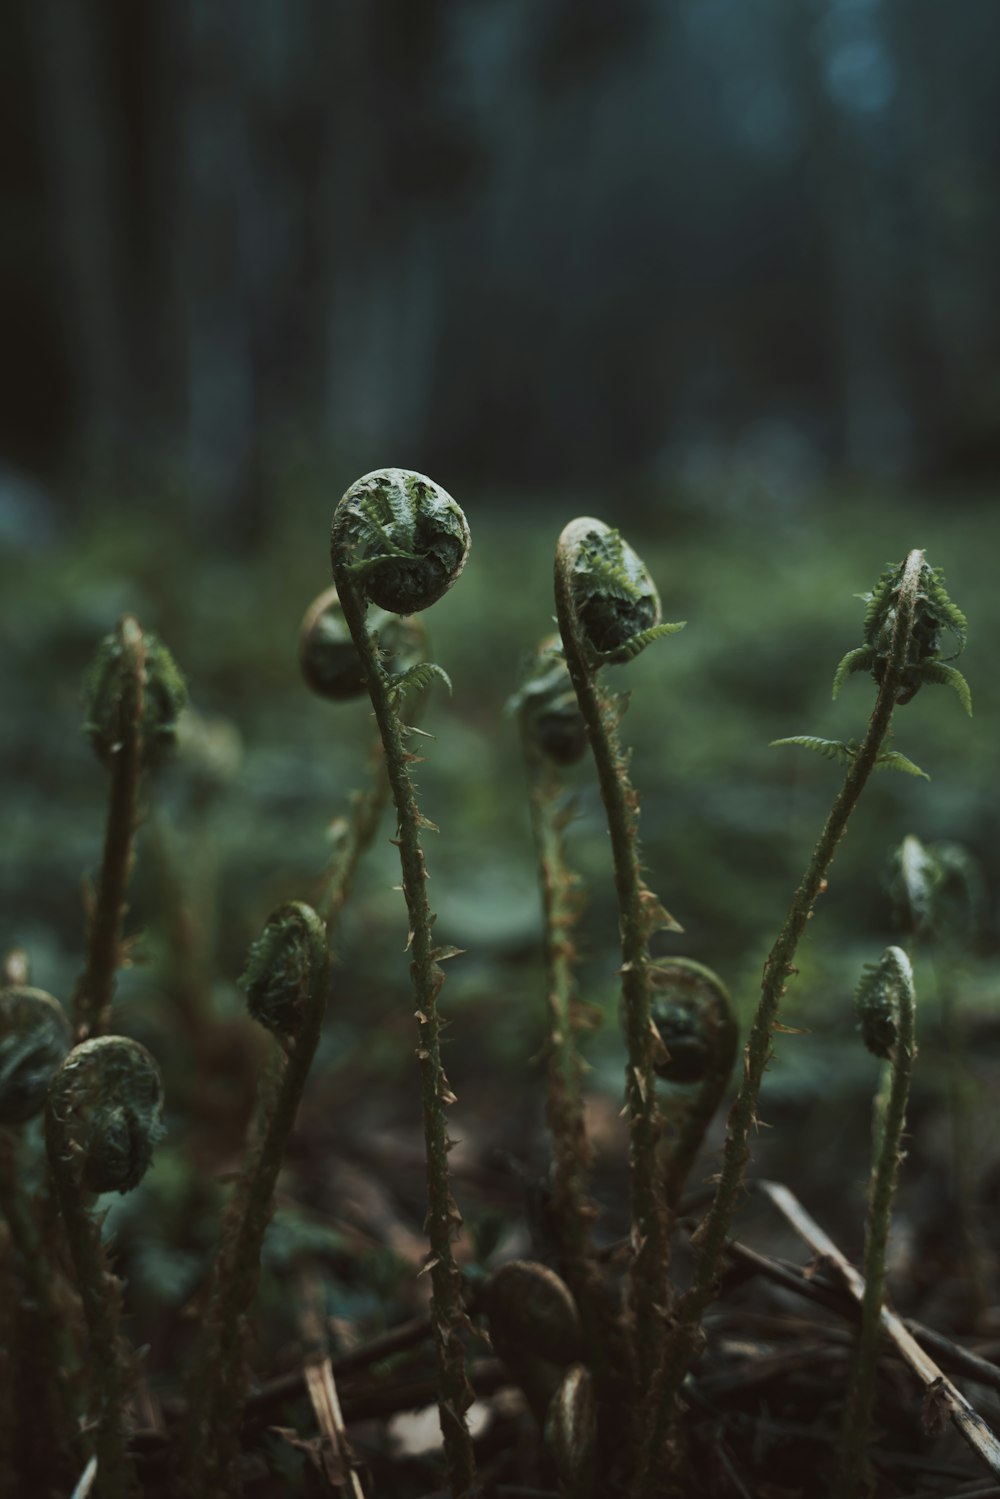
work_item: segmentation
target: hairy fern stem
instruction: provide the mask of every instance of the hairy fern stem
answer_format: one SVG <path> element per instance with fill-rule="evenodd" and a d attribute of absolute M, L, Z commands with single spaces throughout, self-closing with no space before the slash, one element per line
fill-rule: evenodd
<path fill-rule="evenodd" d="M 257 1132 L 225 1217 L 200 1344 L 190 1385 L 182 1443 L 182 1469 L 185 1494 L 194 1499 L 210 1499 L 232 1492 L 234 1466 L 239 1449 L 239 1427 L 246 1391 L 245 1355 L 246 1319 L 258 1285 L 261 1249 L 272 1212 L 275 1187 L 321 1033 L 327 995 L 328 965 L 325 927 L 307 906 L 288 906 L 277 912 L 268 926 L 284 924 L 295 945 L 292 980 L 295 1017 L 274 1016 L 270 1028 L 278 1034 L 282 1048 L 261 1090 Z M 286 975 L 280 974 L 273 980 L 275 989 Z"/>
<path fill-rule="evenodd" d="M 136 620 L 128 615 L 120 624 L 118 633 L 123 667 L 119 724 L 122 731 L 117 743 L 109 746 L 110 788 L 102 862 L 89 923 L 86 959 L 73 999 L 74 1030 L 77 1042 L 108 1033 L 116 974 L 121 961 L 121 939 L 125 913 L 125 900 L 130 875 L 142 764 L 142 721 L 144 712 L 146 651 L 142 632 Z"/>
<path fill-rule="evenodd" d="M 772 1054 L 772 1038 L 800 939 L 811 916 L 837 848 L 883 746 L 905 678 L 924 561 L 923 551 L 913 550 L 906 557 L 891 629 L 891 640 L 875 705 L 863 742 L 851 758 L 846 775 L 777 938 L 765 962 L 759 1003 L 745 1050 L 743 1080 L 729 1117 L 721 1171 L 712 1205 L 693 1237 L 697 1255 L 692 1283 L 681 1298 L 644 1409 L 644 1440 L 633 1499 L 653 1499 L 663 1492 L 663 1463 L 681 1386 L 702 1345 L 701 1317 L 715 1295 L 723 1256 L 750 1155 L 749 1136 L 758 1119 L 757 1109 L 761 1083 Z"/>
<path fill-rule="evenodd" d="M 619 912 L 623 1014 L 627 1048 L 626 1097 L 630 1126 L 631 1235 L 633 1255 L 630 1268 L 629 1307 L 632 1319 L 636 1379 L 641 1389 L 652 1375 L 665 1327 L 668 1250 L 667 1209 L 657 1162 L 662 1121 L 657 1104 L 651 1024 L 651 999 L 649 937 L 665 915 L 641 876 L 638 839 L 639 799 L 630 782 L 618 732 L 619 710 L 614 698 L 598 686 L 594 652 L 585 635 L 575 594 L 571 561 L 574 530 L 591 523 L 575 522 L 563 532 L 556 555 L 555 590 L 558 623 L 567 665 L 588 734 L 607 818 Z"/>
<path fill-rule="evenodd" d="M 851 1499 L 862 1489 L 884 1293 L 886 1249 L 899 1166 L 912 1069 L 915 1056 L 915 999 L 912 970 L 905 952 L 889 947 L 875 973 L 863 979 L 858 998 L 863 1034 L 865 1030 L 864 1004 L 873 991 L 882 990 L 885 997 L 876 992 L 872 997 L 888 1011 L 894 1037 L 888 1045 L 874 1045 L 866 1034 L 868 1047 L 887 1057 L 888 1091 L 883 1107 L 876 1110 L 873 1163 L 866 1224 L 863 1272 L 865 1282 L 859 1333 L 845 1398 L 838 1466 L 832 1490 L 833 1499 Z"/>
<path fill-rule="evenodd" d="M 334 552 L 334 574 L 346 620 L 359 655 L 385 753 L 385 764 L 397 816 L 397 838 L 409 924 L 410 975 L 416 998 L 428 1191 L 427 1228 L 431 1254 L 432 1310 L 440 1384 L 439 1406 L 446 1461 L 454 1499 L 461 1499 L 476 1492 L 475 1460 L 465 1415 L 473 1396 L 466 1377 L 461 1331 L 467 1321 L 462 1294 L 462 1283 L 451 1245 L 462 1221 L 450 1190 L 446 1109 L 455 1100 L 446 1079 L 441 1054 L 441 1021 L 436 1000 L 444 978 L 438 959 L 446 955 L 433 946 L 433 918 L 426 891 L 427 872 L 419 831 L 426 823 L 419 811 L 409 767 L 416 758 L 407 747 L 390 675 L 384 670 L 365 622 L 365 605 L 351 575 Z"/>

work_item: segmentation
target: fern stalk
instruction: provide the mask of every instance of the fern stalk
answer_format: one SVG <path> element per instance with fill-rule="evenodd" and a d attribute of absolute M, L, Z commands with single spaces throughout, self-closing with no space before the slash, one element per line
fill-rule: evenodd
<path fill-rule="evenodd" d="M 574 1037 L 580 1026 L 579 1003 L 575 990 L 573 932 L 581 909 L 578 882 L 566 864 L 564 835 L 567 813 L 563 804 L 564 788 L 550 761 L 536 749 L 525 724 L 524 748 L 529 780 L 529 798 L 545 924 L 545 957 L 549 1030 L 545 1054 L 548 1083 L 546 1117 L 553 1143 L 552 1213 L 556 1226 L 563 1271 L 578 1306 L 592 1369 L 600 1370 L 605 1339 L 601 1331 L 605 1311 L 601 1280 L 590 1231 L 595 1211 L 587 1199 L 586 1180 L 592 1154 L 587 1134 L 581 1085 L 583 1065 Z"/>
<path fill-rule="evenodd" d="M 639 798 L 632 786 L 618 733 L 619 713 L 615 700 L 597 685 L 598 653 L 585 631 L 574 575 L 574 558 L 596 537 L 600 543 L 608 528 L 586 519 L 574 522 L 563 531 L 556 551 L 555 590 L 558 623 L 567 665 L 590 742 L 608 823 L 619 912 L 623 1014 L 628 1057 L 626 1096 L 630 1125 L 630 1165 L 632 1257 L 629 1288 L 637 1376 L 641 1387 L 652 1374 L 663 1335 L 669 1239 L 667 1210 L 656 1156 L 663 1123 L 657 1106 L 652 1038 L 649 936 L 666 917 L 641 877 L 638 838 Z M 589 596 L 603 606 L 610 591 L 595 587 Z M 654 590 L 655 608 L 643 623 L 655 625 L 660 610 Z"/>
<path fill-rule="evenodd" d="M 142 728 L 146 655 L 143 635 L 136 620 L 128 615 L 119 626 L 121 657 L 119 727 L 123 730 L 116 744 L 109 746 L 111 780 L 102 861 L 88 932 L 86 961 L 73 998 L 74 1029 L 77 1041 L 105 1034 L 109 1027 L 116 974 L 121 960 L 121 940 L 130 870 L 142 766 Z"/>
<path fill-rule="evenodd" d="M 721 1263 L 750 1155 L 749 1134 L 758 1121 L 757 1109 L 761 1083 L 772 1054 L 772 1037 L 800 939 L 811 916 L 837 848 L 883 746 L 904 681 L 924 564 L 924 552 L 914 549 L 904 563 L 889 648 L 875 705 L 864 739 L 853 757 L 804 875 L 794 895 L 784 923 L 765 963 L 759 1003 L 746 1047 L 742 1084 L 730 1113 L 721 1171 L 710 1209 L 694 1235 L 697 1256 L 692 1283 L 678 1303 L 675 1320 L 645 1405 L 644 1428 L 647 1434 L 641 1455 L 633 1499 L 653 1499 L 662 1492 L 662 1466 L 670 1425 L 674 1418 L 681 1386 L 702 1345 L 701 1318 L 716 1293 Z"/>
<path fill-rule="evenodd" d="M 473 1396 L 466 1377 L 461 1330 L 466 1324 L 461 1277 L 451 1246 L 462 1221 L 450 1189 L 446 1108 L 455 1101 L 446 1078 L 441 1055 L 441 1021 L 436 1000 L 444 978 L 438 959 L 445 955 L 433 946 L 432 915 L 426 891 L 427 872 L 419 831 L 426 823 L 419 811 L 409 767 L 416 758 L 405 746 L 405 730 L 398 713 L 399 685 L 385 672 L 365 623 L 365 605 L 351 575 L 334 550 L 334 573 L 345 617 L 360 657 L 385 755 L 386 769 L 397 815 L 397 838 L 409 924 L 410 974 L 417 1006 L 422 1105 L 427 1167 L 428 1201 L 427 1227 L 431 1256 L 432 1310 L 439 1375 L 439 1407 L 446 1463 L 454 1499 L 473 1494 L 476 1489 L 475 1459 L 465 1416 Z"/>
<path fill-rule="evenodd" d="M 264 932 L 274 928 L 278 939 L 263 950 L 262 983 L 271 1002 L 253 1013 L 278 1036 L 282 1049 L 264 1084 L 258 1117 L 258 1131 L 226 1215 L 188 1401 L 181 1448 L 186 1495 L 199 1499 L 231 1492 L 246 1382 L 244 1363 L 247 1316 L 257 1287 L 262 1244 L 272 1213 L 274 1191 L 320 1036 L 327 997 L 328 964 L 325 926 L 309 907 L 293 904 L 275 913 Z M 279 967 L 283 962 L 291 975 L 291 985 Z M 252 983 L 248 986 L 251 1008 L 255 997 Z M 256 947 L 247 970 L 251 973 Z"/>
<path fill-rule="evenodd" d="M 91 1418 L 96 1428 L 93 1444 L 98 1464 L 94 1492 L 98 1499 L 126 1499 L 132 1480 L 132 1466 L 128 1454 L 123 1419 L 125 1387 L 124 1351 L 120 1339 L 121 1283 L 109 1267 L 101 1237 L 101 1220 L 92 1214 L 93 1195 L 82 1188 L 69 1160 L 49 1143 L 49 1164 L 89 1335 L 88 1374 L 94 1406 Z"/>
<path fill-rule="evenodd" d="M 877 1111 L 875 1150 L 867 1213 L 863 1270 L 865 1282 L 861 1311 L 861 1323 L 845 1399 L 838 1467 L 832 1490 L 833 1499 L 852 1499 L 862 1488 L 883 1302 L 886 1249 L 899 1166 L 902 1157 L 901 1146 L 915 1050 L 915 999 L 910 961 L 900 948 L 888 948 L 878 969 L 859 988 L 859 1007 L 865 1032 L 865 991 L 887 990 L 894 1039 L 886 1047 L 866 1036 L 866 1045 L 887 1057 L 889 1077 L 887 1097 Z"/>

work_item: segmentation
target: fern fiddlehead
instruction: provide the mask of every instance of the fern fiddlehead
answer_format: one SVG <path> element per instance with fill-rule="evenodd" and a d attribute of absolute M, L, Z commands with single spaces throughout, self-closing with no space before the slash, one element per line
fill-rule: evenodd
<path fill-rule="evenodd" d="M 325 1009 L 328 968 L 326 928 L 315 912 L 303 903 L 293 902 L 277 909 L 251 948 L 242 982 L 250 1015 L 272 1033 L 284 1053 L 272 1094 L 263 1108 L 257 1142 L 250 1152 L 227 1211 L 213 1273 L 203 1335 L 190 1384 L 182 1448 L 187 1493 L 198 1496 L 230 1491 L 246 1382 L 244 1355 L 247 1315 L 256 1290 L 261 1247 L 271 1215 L 274 1189 L 318 1043 Z"/>
<path fill-rule="evenodd" d="M 142 773 L 173 744 L 178 716 L 187 697 L 184 682 L 169 652 L 154 635 L 142 631 L 137 620 L 128 615 L 99 645 L 87 676 L 85 730 L 99 759 L 110 769 L 110 790 L 103 856 L 88 933 L 86 961 L 74 994 L 73 1011 L 76 1040 L 80 1041 L 104 1034 L 109 1026 L 116 971 L 120 961 L 120 945 Z"/>
<path fill-rule="evenodd" d="M 865 1281 L 860 1328 L 845 1399 L 838 1468 L 832 1491 L 836 1499 L 850 1499 L 860 1490 L 864 1469 L 884 1288 L 886 1248 L 899 1165 L 902 1158 L 901 1146 L 913 1061 L 916 1055 L 915 1032 L 915 990 L 910 960 L 900 947 L 888 947 L 877 965 L 867 967 L 858 985 L 855 1002 L 864 1043 L 871 1053 L 886 1060 L 889 1066 L 889 1092 L 874 1131 L 874 1154 L 866 1226 L 863 1270 Z"/>
<path fill-rule="evenodd" d="M 680 957 L 656 962 L 651 973 L 654 985 L 651 1017 L 658 1041 L 653 1062 L 658 1079 L 687 1089 L 698 1085 L 693 1097 L 676 1096 L 668 1115 L 669 1136 L 664 1156 L 665 1191 L 669 1213 L 675 1214 L 686 1182 L 703 1139 L 729 1082 L 738 1046 L 738 1027 L 728 991 L 714 971 L 695 961 Z"/>
<path fill-rule="evenodd" d="M 454 1499 L 472 1494 L 476 1488 L 475 1461 L 465 1415 L 471 1400 L 460 1333 L 466 1320 L 460 1276 L 451 1244 L 462 1222 L 449 1185 L 446 1109 L 454 1100 L 442 1066 L 438 998 L 444 975 L 439 963 L 451 950 L 435 948 L 420 831 L 427 824 L 420 813 L 409 766 L 416 757 L 408 750 L 399 705 L 407 687 L 422 688 L 444 673 L 432 663 L 421 663 L 395 678 L 386 671 L 366 619 L 369 604 L 403 615 L 429 607 L 450 588 L 464 567 L 469 548 L 469 530 L 461 509 L 445 491 L 425 476 L 397 469 L 382 469 L 365 476 L 348 489 L 335 511 L 331 532 L 331 566 L 346 621 L 358 653 L 382 741 L 397 820 L 397 836 L 409 925 L 410 972 L 417 1008 L 429 1209 L 427 1223 L 431 1254 L 432 1308 L 440 1387 L 439 1406 L 446 1462 Z"/>
<path fill-rule="evenodd" d="M 556 548 L 555 591 L 558 623 L 567 665 L 590 742 L 608 822 L 619 911 L 623 1015 L 627 1047 L 626 1100 L 630 1124 L 631 1239 L 630 1308 L 633 1320 L 637 1377 L 642 1388 L 651 1376 L 663 1332 L 668 1252 L 667 1212 L 656 1160 L 662 1124 L 657 1106 L 652 1032 L 649 939 L 657 929 L 680 930 L 643 881 L 639 859 L 637 794 L 631 786 L 618 732 L 620 712 L 617 701 L 599 685 L 598 672 L 606 663 L 630 661 L 646 644 L 683 626 L 661 624 L 659 595 L 643 562 L 621 536 L 598 519 L 583 517 L 572 522 L 562 531 Z"/>
<path fill-rule="evenodd" d="M 723 1162 L 713 1202 L 694 1237 L 697 1256 L 693 1281 L 682 1297 L 647 1404 L 647 1439 L 640 1461 L 635 1499 L 651 1499 L 659 1490 L 666 1445 L 666 1423 L 672 1419 L 681 1385 L 701 1345 L 701 1317 L 715 1294 L 723 1251 L 735 1212 L 749 1153 L 749 1135 L 756 1122 L 760 1086 L 772 1052 L 772 1037 L 797 947 L 850 817 L 883 750 L 897 704 L 909 701 L 922 684 L 953 680 L 937 673 L 943 626 L 964 631 L 964 618 L 947 597 L 941 572 L 930 568 L 922 551 L 914 549 L 898 567 L 886 569 L 867 601 L 863 646 L 848 654 L 838 668 L 834 691 L 851 671 L 869 668 L 879 687 L 865 737 L 848 761 L 846 775 L 777 938 L 765 962 L 759 1003 L 746 1048 L 742 1083 L 730 1113 Z"/>
<path fill-rule="evenodd" d="M 155 1143 L 162 1136 L 163 1085 L 157 1065 L 148 1051 L 133 1039 L 107 1035 L 87 1041 L 71 1050 L 51 1080 L 46 1105 L 45 1130 L 47 1156 L 74 1266 L 91 1345 L 90 1370 L 95 1400 L 97 1474 L 95 1492 L 103 1499 L 125 1499 L 131 1481 L 122 1410 L 126 1381 L 126 1356 L 119 1342 L 121 1285 L 109 1270 L 101 1240 L 100 1221 L 88 1210 L 95 1194 L 113 1191 L 125 1193 L 136 1187 L 150 1164 Z"/>

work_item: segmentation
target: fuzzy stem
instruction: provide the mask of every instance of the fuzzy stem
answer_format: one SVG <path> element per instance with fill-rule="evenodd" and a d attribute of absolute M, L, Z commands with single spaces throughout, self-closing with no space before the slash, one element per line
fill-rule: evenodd
<path fill-rule="evenodd" d="M 574 1038 L 579 1026 L 575 989 L 573 932 L 579 913 L 577 882 L 566 863 L 563 833 L 567 814 L 561 806 L 563 787 L 549 760 L 534 748 L 527 730 L 522 738 L 529 779 L 529 797 L 545 923 L 545 952 L 549 1030 L 546 1052 L 548 1083 L 546 1118 L 552 1138 L 554 1162 L 552 1206 L 564 1274 L 579 1308 L 591 1368 L 599 1370 L 604 1316 L 602 1285 L 589 1229 L 595 1213 L 586 1196 L 586 1177 L 592 1154 L 586 1130 L 581 1085 L 583 1066 Z"/>
<path fill-rule="evenodd" d="M 668 1241 L 666 1206 L 659 1177 L 657 1150 L 663 1123 L 657 1107 L 652 1045 L 648 939 L 650 922 L 643 905 L 652 899 L 641 877 L 638 843 L 638 796 L 631 786 L 618 734 L 618 711 L 610 697 L 599 689 L 573 599 L 572 583 L 557 551 L 555 574 L 557 617 L 567 665 L 587 729 L 608 822 L 619 911 L 623 1011 L 628 1056 L 626 1095 L 630 1124 L 631 1241 L 633 1250 L 629 1299 L 635 1327 L 637 1374 L 642 1388 L 651 1375 L 662 1339 Z"/>
<path fill-rule="evenodd" d="M 765 963 L 759 1003 L 745 1051 L 743 1081 L 730 1113 L 721 1171 L 712 1205 L 693 1238 L 698 1254 L 692 1283 L 679 1302 L 676 1318 L 646 1404 L 644 1426 L 647 1436 L 641 1456 L 634 1499 L 651 1499 L 662 1491 L 660 1466 L 682 1383 L 702 1344 L 701 1316 L 715 1296 L 721 1264 L 750 1153 L 749 1135 L 757 1120 L 757 1106 L 762 1080 L 772 1053 L 772 1038 L 787 980 L 794 971 L 794 956 L 836 851 L 886 738 L 900 689 L 909 648 L 924 552 L 914 549 L 905 561 L 889 657 L 863 743 L 852 759 L 806 871 L 792 899 L 785 921 Z"/>
<path fill-rule="evenodd" d="M 915 1047 L 915 1015 L 912 992 L 908 984 L 899 985 L 898 1033 L 889 1064 L 891 1080 L 885 1108 L 876 1130 L 876 1156 L 873 1166 L 866 1227 L 863 1273 L 865 1285 L 861 1311 L 861 1324 L 845 1401 L 838 1468 L 832 1491 L 834 1499 L 851 1499 L 861 1491 L 881 1321 L 886 1251 L 892 1207 L 896 1186 Z"/>
<path fill-rule="evenodd" d="M 257 1288 L 262 1244 L 272 1214 L 274 1190 L 321 1033 L 326 1001 L 328 966 L 324 949 L 314 952 L 309 993 L 302 1024 L 281 1060 L 271 1094 L 261 1102 L 261 1136 L 251 1152 L 231 1201 L 214 1270 L 210 1298 L 204 1321 L 205 1333 L 196 1361 L 182 1442 L 182 1462 L 186 1477 L 185 1494 L 195 1499 L 229 1493 L 228 1481 L 237 1450 L 241 1414 L 245 1399 L 244 1353 L 247 1315 Z"/>
<path fill-rule="evenodd" d="M 475 1456 L 464 1414 L 473 1398 L 467 1379 L 460 1329 L 466 1321 L 460 1274 L 453 1256 L 452 1241 L 461 1221 L 449 1184 L 446 1106 L 454 1101 L 442 1064 L 437 996 L 444 978 L 433 951 L 432 916 L 426 892 L 427 871 L 419 834 L 422 821 L 409 768 L 415 757 L 405 748 L 404 731 L 391 690 L 392 680 L 381 665 L 376 646 L 365 625 L 365 606 L 349 567 L 334 559 L 334 574 L 343 611 L 360 658 L 382 742 L 397 818 L 397 838 L 409 924 L 410 972 L 417 1008 L 428 1196 L 427 1228 L 431 1254 L 432 1309 L 439 1374 L 439 1407 L 446 1462 L 453 1499 L 461 1499 L 476 1492 Z"/>
<path fill-rule="evenodd" d="M 121 641 L 127 652 L 129 693 L 124 716 L 128 729 L 114 751 L 103 855 L 94 907 L 89 924 L 86 960 L 73 997 L 74 1030 L 76 1042 L 105 1034 L 109 1028 L 116 973 L 121 960 L 121 938 L 125 912 L 125 900 L 130 873 L 142 760 L 142 720 L 144 708 L 145 649 L 141 628 L 130 615 L 120 623 Z"/>
<path fill-rule="evenodd" d="M 73 1171 L 73 1157 L 64 1149 L 63 1133 L 50 1106 L 46 1130 L 47 1154 L 90 1338 L 89 1374 L 96 1401 L 96 1440 L 97 1471 L 94 1492 L 101 1499 L 127 1499 L 132 1473 L 123 1425 L 124 1383 L 123 1357 L 119 1337 L 121 1285 L 109 1268 L 101 1239 L 100 1220 L 89 1211 L 93 1197 L 80 1186 Z"/>

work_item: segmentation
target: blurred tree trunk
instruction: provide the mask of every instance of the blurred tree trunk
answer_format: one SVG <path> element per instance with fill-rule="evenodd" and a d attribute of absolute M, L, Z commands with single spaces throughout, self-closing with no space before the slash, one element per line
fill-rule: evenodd
<path fill-rule="evenodd" d="M 38 126 L 43 143 L 55 259 L 53 283 L 61 302 L 69 364 L 74 378 L 81 446 L 112 480 L 122 464 L 134 413 L 125 329 L 129 313 L 130 281 L 122 253 L 120 203 L 121 175 L 112 105 L 113 92 L 106 77 L 107 47 L 100 8 L 54 0 L 26 0 L 25 13 L 36 76 Z"/>

